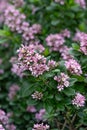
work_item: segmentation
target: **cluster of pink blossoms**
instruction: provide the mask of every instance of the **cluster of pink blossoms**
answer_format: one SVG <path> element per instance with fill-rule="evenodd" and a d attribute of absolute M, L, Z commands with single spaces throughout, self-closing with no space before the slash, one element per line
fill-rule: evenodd
<path fill-rule="evenodd" d="M 8 0 L 0 0 L 0 25 L 4 20 L 4 11 L 8 5 Z"/>
<path fill-rule="evenodd" d="M 38 76 L 43 74 L 45 71 L 49 71 L 49 69 L 56 66 L 56 62 L 52 60 L 51 61 L 49 60 L 47 64 L 47 59 L 43 56 L 35 51 L 33 47 L 32 49 L 32 45 L 26 46 L 22 45 L 17 52 L 18 52 L 18 59 L 17 63 L 13 63 L 13 67 L 12 70 L 15 74 L 15 72 L 19 74 L 17 75 L 19 75 L 23 76 L 23 72 L 26 70 L 29 70 L 32 74 L 34 76 L 38 77 Z M 18 73 L 17 71 L 18 69 Z"/>
<path fill-rule="evenodd" d="M 41 109 L 38 114 L 37 112 L 35 115 L 36 120 L 41 121 L 39 120 L 43 120 L 43 117 L 46 112 L 46 110 L 45 109 Z"/>
<path fill-rule="evenodd" d="M 78 75 L 81 75 L 82 73 L 81 67 L 79 63 L 75 60 L 74 59 L 70 59 L 67 61 L 65 61 L 65 65 L 66 67 L 70 72 L 70 73 Z"/>
<path fill-rule="evenodd" d="M 35 50 L 36 52 L 41 53 L 45 50 L 44 46 L 42 44 L 41 45 L 39 40 L 34 40 L 33 42 L 33 40 L 29 42 L 29 47 Z M 27 45 L 28 45 L 28 44 L 27 43 Z"/>
<path fill-rule="evenodd" d="M 64 88 L 65 87 L 69 87 L 69 79 L 68 75 L 67 75 L 63 73 L 62 72 L 59 76 L 55 76 L 54 79 L 55 80 L 58 82 L 58 87 L 57 85 L 58 91 L 62 91 Z"/>
<path fill-rule="evenodd" d="M 35 107 L 33 106 L 28 106 L 26 110 L 28 112 L 29 112 L 33 113 L 37 111 Z"/>
<path fill-rule="evenodd" d="M 85 9 L 86 7 L 86 1 L 84 0 L 75 0 L 75 2 L 81 6 L 81 7 Z"/>
<path fill-rule="evenodd" d="M 80 44 L 80 51 L 84 53 L 86 56 L 87 54 L 87 34 L 83 32 L 77 31 L 77 34 L 76 32 L 75 36 L 73 40 L 78 42 L 79 40 Z"/>
<path fill-rule="evenodd" d="M 0 125 L 0 130 L 5 130 L 5 129 L 2 125 L 1 123 Z"/>
<path fill-rule="evenodd" d="M 69 30 L 67 29 L 63 29 L 65 30 L 62 30 L 60 34 L 62 34 L 60 35 L 66 38 L 70 38 L 71 34 Z"/>
<path fill-rule="evenodd" d="M 10 87 L 9 91 L 8 96 L 10 100 L 13 100 L 16 95 L 17 91 L 19 91 L 20 87 L 18 85 L 14 84 Z"/>
<path fill-rule="evenodd" d="M 32 130 L 48 130 L 49 129 L 49 125 L 46 124 L 45 126 L 42 122 L 42 124 L 34 124 L 34 126 Z"/>
<path fill-rule="evenodd" d="M 72 100 L 72 104 L 77 106 L 78 107 L 83 107 L 85 103 L 85 99 L 86 100 L 84 96 L 82 94 L 78 93 L 76 93 L 76 95 L 74 99 Z"/>
<path fill-rule="evenodd" d="M 41 100 L 43 97 L 43 93 L 38 91 L 36 91 L 31 95 L 33 99 Z"/>
<path fill-rule="evenodd" d="M 20 29 L 22 25 L 22 24 L 25 19 L 26 18 L 24 14 L 20 14 L 19 10 L 16 10 L 14 6 L 10 5 L 9 5 L 5 11 L 5 15 L 4 13 L 5 17 L 5 24 L 13 31 L 17 31 L 19 33 L 23 32 L 22 31 L 22 29 Z"/>
<path fill-rule="evenodd" d="M 61 55 L 64 60 L 68 60 L 74 58 L 74 56 L 70 55 L 69 52 L 71 49 L 72 48 L 68 48 L 68 47 L 64 45 L 64 46 L 61 47 L 59 51 Z"/>
<path fill-rule="evenodd" d="M 5 23 L 11 30 L 12 31 L 14 32 L 15 30 L 17 33 L 21 33 L 22 35 L 23 40 L 27 41 L 27 42 L 31 40 L 35 39 L 35 34 L 37 34 L 41 32 L 41 25 L 37 24 L 33 24 L 31 27 L 28 22 L 25 21 L 26 16 L 25 15 L 20 13 L 19 10 L 15 9 L 15 7 L 11 5 L 10 4 L 6 10 L 4 16 L 5 14 Z"/>
<path fill-rule="evenodd" d="M 63 36 L 60 35 L 62 34 L 50 34 L 46 39 L 47 44 L 51 49 L 53 51 L 59 51 L 61 47 L 64 43 L 65 41 Z"/>
<path fill-rule="evenodd" d="M 44 72 L 49 70 L 48 66 L 46 64 L 46 58 L 38 53 L 35 53 L 34 49 L 31 48 L 27 46 L 22 46 L 18 51 L 19 62 L 20 60 L 23 66 L 25 66 L 26 69 L 31 71 L 32 75 L 36 76 L 37 78 L 40 74 L 41 76 Z"/>
<path fill-rule="evenodd" d="M 5 128 L 8 130 L 16 130 L 16 128 L 13 124 L 9 124 L 9 119 L 5 112 L 4 111 L 0 109 L 0 130 L 5 130 Z"/>
<path fill-rule="evenodd" d="M 59 51 L 63 48 L 65 40 L 65 38 L 70 38 L 71 34 L 70 36 L 70 31 L 68 29 L 64 29 L 66 30 L 62 30 L 59 34 L 51 34 L 47 36 L 46 41 L 48 46 L 50 47 L 51 51 Z"/>

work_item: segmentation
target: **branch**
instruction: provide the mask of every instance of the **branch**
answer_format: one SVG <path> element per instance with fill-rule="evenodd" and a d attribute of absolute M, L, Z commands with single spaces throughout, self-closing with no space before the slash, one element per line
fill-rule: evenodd
<path fill-rule="evenodd" d="M 66 126 L 67 122 L 66 119 L 64 123 L 64 124 L 61 130 L 64 130 Z"/>

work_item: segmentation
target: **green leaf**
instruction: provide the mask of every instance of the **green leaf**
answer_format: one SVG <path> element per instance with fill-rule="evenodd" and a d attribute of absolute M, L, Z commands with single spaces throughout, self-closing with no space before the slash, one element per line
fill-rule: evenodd
<path fill-rule="evenodd" d="M 47 113 L 51 113 L 53 109 L 52 105 L 50 104 L 52 103 L 46 102 L 48 103 L 44 103 L 44 108 L 46 109 Z"/>
<path fill-rule="evenodd" d="M 0 44 L 7 42 L 7 39 L 0 39 Z"/>
<path fill-rule="evenodd" d="M 59 73 L 61 71 L 58 69 L 56 69 L 51 72 L 55 73 Z"/>
<path fill-rule="evenodd" d="M 65 95 L 70 96 L 75 95 L 75 90 L 71 88 L 66 88 L 63 92 Z"/>
<path fill-rule="evenodd" d="M 75 78 L 71 78 L 69 79 L 70 85 L 71 86 L 72 86 L 76 83 L 74 82 L 77 82 L 77 79 Z"/>
<path fill-rule="evenodd" d="M 20 96 L 22 97 L 26 97 L 30 95 L 31 95 L 34 90 L 33 86 L 34 88 L 34 86 L 30 84 L 27 86 L 23 86 L 20 91 Z"/>
<path fill-rule="evenodd" d="M 55 26 L 59 24 L 60 21 L 59 20 L 55 20 L 50 23 Z"/>
<path fill-rule="evenodd" d="M 80 47 L 77 43 L 73 43 L 72 46 L 74 50 L 79 50 L 80 48 Z"/>
<path fill-rule="evenodd" d="M 57 101 L 61 101 L 62 100 L 62 96 L 58 94 L 55 96 L 55 97 Z"/>
<path fill-rule="evenodd" d="M 58 110 L 60 111 L 64 111 L 64 103 L 58 102 L 57 107 Z"/>
<path fill-rule="evenodd" d="M 37 101 L 31 98 L 30 97 L 27 101 L 27 105 L 32 106 L 37 104 Z"/>
<path fill-rule="evenodd" d="M 0 30 L 0 36 L 4 36 L 3 37 L 11 35 L 10 34 L 10 32 L 4 30 Z"/>
<path fill-rule="evenodd" d="M 44 56 L 48 56 L 49 54 L 50 53 L 48 48 L 46 48 L 44 52 L 43 51 Z"/>

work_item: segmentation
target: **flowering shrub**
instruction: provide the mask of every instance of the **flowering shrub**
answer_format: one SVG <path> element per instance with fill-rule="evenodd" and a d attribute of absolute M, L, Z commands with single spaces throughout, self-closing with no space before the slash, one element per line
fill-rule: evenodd
<path fill-rule="evenodd" d="M 87 25 L 87 4 L 86 0 L 23 0 L 12 0 L 1 0 L 0 7 L 0 130 L 87 130 Z"/>

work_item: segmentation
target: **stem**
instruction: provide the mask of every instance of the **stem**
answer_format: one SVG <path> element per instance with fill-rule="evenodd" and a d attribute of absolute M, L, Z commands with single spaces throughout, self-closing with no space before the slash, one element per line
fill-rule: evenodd
<path fill-rule="evenodd" d="M 60 125 L 61 125 L 63 124 L 57 121 L 59 120 L 55 119 L 58 129 L 60 130 Z"/>
<path fill-rule="evenodd" d="M 73 124 L 75 120 L 76 116 L 76 114 L 75 114 L 72 119 L 71 124 Z"/>
<path fill-rule="evenodd" d="M 64 130 L 66 126 L 67 122 L 66 119 L 64 123 L 64 124 L 61 130 Z"/>

